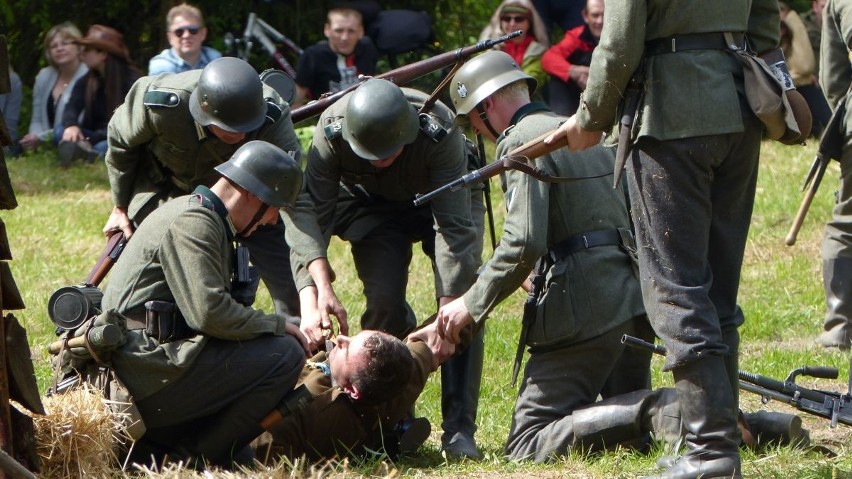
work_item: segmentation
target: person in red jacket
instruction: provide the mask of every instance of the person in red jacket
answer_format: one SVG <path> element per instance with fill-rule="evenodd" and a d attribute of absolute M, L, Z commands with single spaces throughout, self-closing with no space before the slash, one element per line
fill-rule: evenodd
<path fill-rule="evenodd" d="M 579 105 L 580 95 L 585 88 L 588 76 L 592 53 L 600 38 L 603 26 L 604 0 L 588 0 L 582 14 L 585 24 L 567 31 L 561 41 L 547 50 L 542 57 L 542 68 L 550 75 L 549 88 L 549 107 L 557 114 L 569 116 L 575 113 Z"/>

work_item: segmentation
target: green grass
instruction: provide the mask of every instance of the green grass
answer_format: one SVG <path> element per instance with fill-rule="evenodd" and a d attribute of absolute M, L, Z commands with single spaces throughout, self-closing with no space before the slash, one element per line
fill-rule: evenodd
<path fill-rule="evenodd" d="M 831 365 L 842 371 L 838 380 L 800 379 L 801 384 L 845 393 L 849 371 L 849 355 L 820 349 L 812 342 L 821 329 L 823 306 L 819 251 L 822 228 L 829 216 L 838 174 L 837 163 L 831 165 L 795 245 L 788 248 L 783 242 L 802 197 L 801 182 L 814 157 L 816 141 L 803 148 L 764 143 L 757 198 L 742 277 L 741 304 L 747 317 L 742 333 L 741 367 L 745 370 L 783 380 L 792 369 L 804 365 Z M 10 266 L 28 308 L 15 313 L 27 327 L 42 391 L 48 386 L 50 375 L 45 346 L 56 337 L 46 313 L 47 298 L 57 288 L 83 281 L 105 244 L 101 229 L 112 207 L 104 165 L 77 165 L 67 170 L 59 169 L 50 150 L 7 161 L 19 204 L 18 209 L 2 212 L 14 257 Z M 446 462 L 440 453 L 440 375 L 433 374 L 416 408 L 433 423 L 433 435 L 418 455 L 390 465 L 377 463 L 330 468 L 326 474 L 349 476 L 380 476 L 398 474 L 407 477 L 577 477 L 610 478 L 632 477 L 653 471 L 655 456 L 622 451 L 590 457 L 574 455 L 549 465 L 508 462 L 502 458 L 503 441 L 507 436 L 516 389 L 509 385 L 523 295 L 515 294 L 497 308 L 488 323 L 486 337 L 487 344 L 477 438 L 487 458 L 480 462 Z M 747 477 L 816 478 L 852 477 L 852 461 L 848 447 L 852 429 L 843 425 L 831 430 L 826 420 L 801 414 L 815 444 L 826 446 L 839 455 L 831 458 L 818 453 L 782 448 L 757 454 L 744 453 L 744 473 Z M 335 240 L 329 253 L 338 277 L 335 287 L 355 324 L 365 306 L 347 245 Z M 411 267 L 409 298 L 420 319 L 429 316 L 435 308 L 430 265 L 418 252 Z M 756 396 L 743 392 L 740 399 L 745 410 L 767 409 L 795 413 L 791 407 L 774 402 L 762 405 Z M 502 197 L 497 181 L 492 182 L 498 231 L 502 222 Z M 659 372 L 660 358 L 655 359 L 654 384 L 671 385 L 671 376 Z M 258 304 L 262 309 L 271 310 L 268 295 L 261 294 Z M 284 477 L 285 464 L 268 477 Z M 295 475 L 315 474 L 297 466 Z"/>

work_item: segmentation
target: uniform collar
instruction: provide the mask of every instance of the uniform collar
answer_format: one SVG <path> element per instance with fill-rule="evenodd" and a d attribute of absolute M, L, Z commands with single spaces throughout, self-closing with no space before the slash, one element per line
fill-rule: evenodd
<path fill-rule="evenodd" d="M 227 209 L 219 197 L 211 190 L 207 187 L 199 184 L 192 193 L 200 197 L 202 206 L 203 206 L 215 212 L 223 221 L 229 241 L 233 241 L 236 233 L 236 230 L 231 220 Z"/>
<path fill-rule="evenodd" d="M 541 111 L 550 111 L 549 107 L 545 103 L 541 102 L 532 102 L 525 105 L 518 109 L 512 117 L 510 121 L 509 127 L 516 125 L 519 122 L 526 116 L 533 113 Z"/>

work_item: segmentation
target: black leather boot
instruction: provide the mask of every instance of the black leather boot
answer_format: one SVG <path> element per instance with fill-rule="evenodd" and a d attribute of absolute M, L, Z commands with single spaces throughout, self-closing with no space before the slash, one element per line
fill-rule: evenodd
<path fill-rule="evenodd" d="M 442 410 L 443 422 L 442 449 L 449 457 L 479 459 L 483 457 L 476 445 L 474 438 L 483 360 L 484 356 L 484 329 L 474 337 L 466 350 L 461 354 L 452 358 L 443 364 L 441 369 L 442 391 Z"/>
<path fill-rule="evenodd" d="M 651 437 L 668 442 L 677 442 L 681 436 L 681 425 L 680 408 L 675 390 L 671 388 L 661 388 L 656 390 L 640 390 L 608 398 L 576 410 L 572 414 L 575 439 L 575 446 L 585 451 L 597 451 L 613 447 L 620 444 L 640 448 L 648 444 Z"/>
<path fill-rule="evenodd" d="M 675 461 L 670 467 L 659 475 L 647 476 L 647 478 L 671 479 L 718 478 L 741 478 L 739 450 L 740 434 L 737 423 L 738 410 L 731 390 L 729 377 L 724 358 L 720 356 L 705 356 L 698 360 L 673 370 L 685 434 L 686 453 Z"/>

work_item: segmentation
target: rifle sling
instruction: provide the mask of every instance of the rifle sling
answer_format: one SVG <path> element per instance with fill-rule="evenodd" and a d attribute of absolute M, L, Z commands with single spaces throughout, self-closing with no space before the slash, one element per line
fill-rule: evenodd
<path fill-rule="evenodd" d="M 513 169 L 524 173 L 540 181 L 548 183 L 565 183 L 582 180 L 602 178 L 614 174 L 610 171 L 596 175 L 575 177 L 573 176 L 553 176 L 546 172 L 526 162 L 519 161 L 513 157 L 505 157 L 500 160 L 505 169 Z"/>

